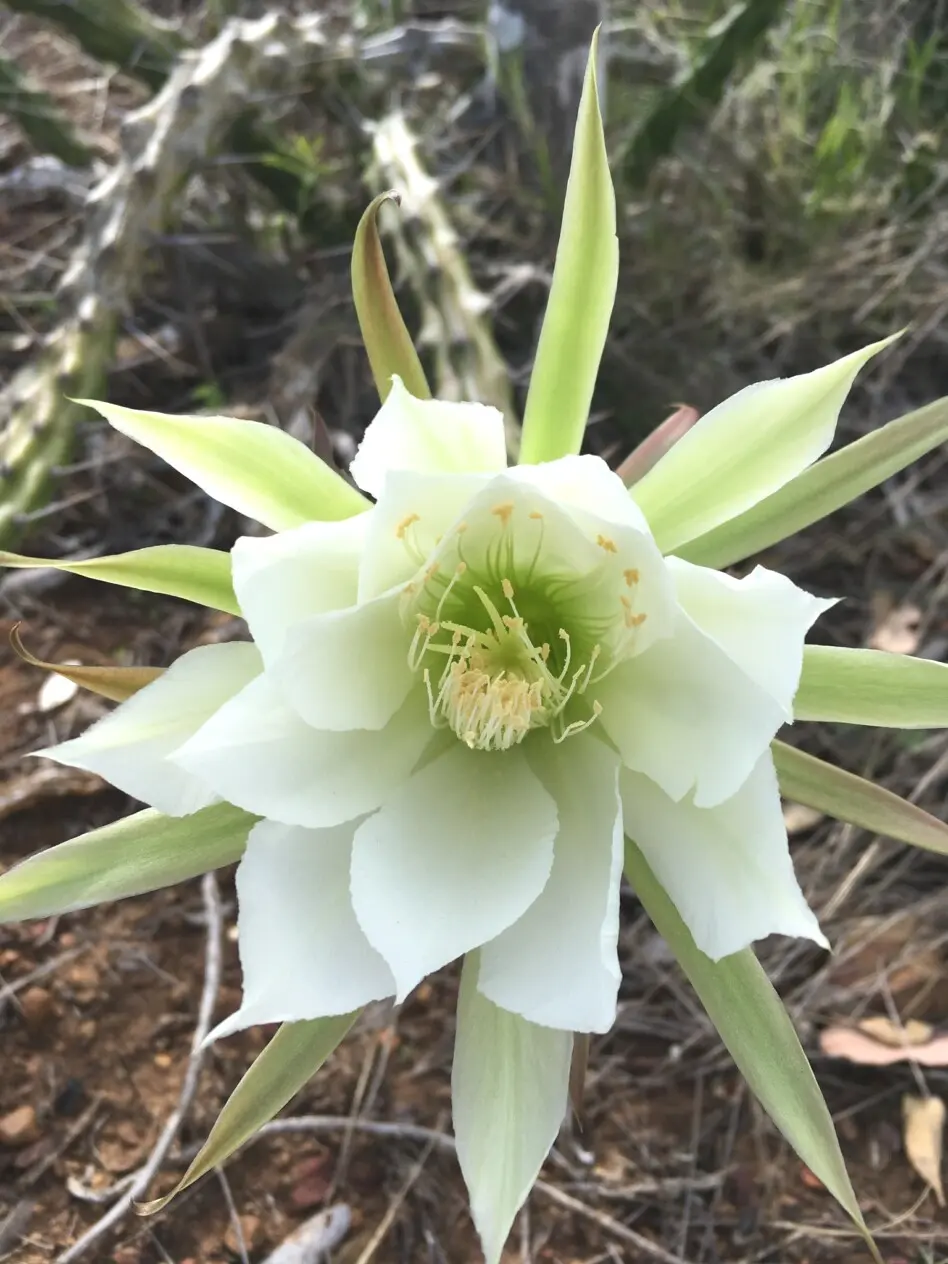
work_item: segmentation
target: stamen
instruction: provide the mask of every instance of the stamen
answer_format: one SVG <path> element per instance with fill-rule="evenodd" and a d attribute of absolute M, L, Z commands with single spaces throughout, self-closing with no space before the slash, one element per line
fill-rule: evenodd
<path fill-rule="evenodd" d="M 601 534 L 597 535 L 597 545 L 607 552 L 614 554 L 618 551 L 615 542 L 609 538 Z"/>
<path fill-rule="evenodd" d="M 404 540 L 406 533 L 413 524 L 420 520 L 420 515 L 415 512 L 410 513 L 397 525 L 395 534 L 399 540 Z"/>
<path fill-rule="evenodd" d="M 623 574 L 626 584 L 631 587 L 638 583 L 640 579 L 640 572 L 634 568 L 630 568 L 623 571 Z"/>
<path fill-rule="evenodd" d="M 506 528 L 509 523 L 514 507 L 513 503 L 505 503 L 492 508 L 491 513 L 501 519 L 502 525 Z"/>

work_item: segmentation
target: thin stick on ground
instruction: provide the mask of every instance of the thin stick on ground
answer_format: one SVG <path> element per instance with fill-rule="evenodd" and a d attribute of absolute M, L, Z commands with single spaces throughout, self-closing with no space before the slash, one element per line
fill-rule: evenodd
<path fill-rule="evenodd" d="M 204 981 L 187 1067 L 176 1107 L 167 1121 L 147 1161 L 123 1195 L 98 1221 L 69 1248 L 56 1258 L 55 1264 L 72 1264 L 81 1258 L 107 1233 L 124 1219 L 156 1175 L 176 1138 L 195 1094 L 204 1058 L 203 1043 L 210 1029 L 221 981 L 223 934 L 223 914 L 216 874 L 206 874 L 202 882 L 202 893 L 206 923 L 206 943 Z"/>

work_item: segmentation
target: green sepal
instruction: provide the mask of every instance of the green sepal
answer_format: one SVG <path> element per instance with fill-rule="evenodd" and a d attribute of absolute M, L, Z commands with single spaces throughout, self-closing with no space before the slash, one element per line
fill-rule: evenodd
<path fill-rule="evenodd" d="M 346 519 L 371 507 L 361 493 L 305 445 L 276 426 L 240 418 L 200 415 L 170 415 L 86 399 L 77 401 L 98 412 L 112 427 L 157 455 L 211 497 L 277 532 L 312 522 Z"/>
<path fill-rule="evenodd" d="M 142 591 L 174 596 L 239 616 L 240 608 L 232 585 L 230 553 L 188 545 L 160 545 L 119 554 L 76 561 L 26 556 L 0 550 L 0 566 L 22 569 L 52 569 Z"/>
<path fill-rule="evenodd" d="M 635 842 L 626 839 L 625 872 L 645 910 L 670 947 L 732 1057 L 757 1099 L 793 1148 L 851 1218 L 879 1264 L 883 1263 L 864 1221 L 843 1158 L 830 1113 L 787 1011 L 750 947 L 714 963 L 696 947 L 693 938 Z"/>
<path fill-rule="evenodd" d="M 596 65 L 598 46 L 598 30 L 590 51 L 579 109 L 559 240 L 548 303 L 538 343 L 525 409 L 519 458 L 522 463 L 539 463 L 579 452 L 589 414 L 593 392 L 614 303 L 618 274 L 615 195 L 609 168 L 599 104 Z"/>
<path fill-rule="evenodd" d="M 214 804 L 186 817 L 172 818 L 148 809 L 72 839 L 34 855 L 0 875 L 0 923 L 46 917 L 144 893 L 175 884 L 239 860 L 256 818 L 229 804 Z"/>
<path fill-rule="evenodd" d="M 948 398 L 943 398 L 898 418 L 819 461 L 754 506 L 677 549 L 676 554 L 694 563 L 720 569 L 745 559 L 823 519 L 876 486 L 948 440 Z"/>
<path fill-rule="evenodd" d="M 776 740 L 771 746 L 781 792 L 784 797 L 856 826 L 929 851 L 948 856 L 948 827 L 934 816 L 890 791 L 868 780 Z"/>
<path fill-rule="evenodd" d="M 931 729 L 948 727 L 948 664 L 933 660 L 869 649 L 840 648 L 811 645 L 805 647 L 801 680 L 793 705 L 794 715 L 799 719 L 905 729 Z"/>
<path fill-rule="evenodd" d="M 351 1014 L 283 1024 L 270 1042 L 249 1068 L 224 1106 L 204 1145 L 173 1190 L 164 1197 L 137 1206 L 138 1214 L 149 1215 L 162 1209 L 178 1194 L 213 1169 L 219 1167 L 280 1111 L 318 1070 L 347 1034 L 359 1014 Z"/>
<path fill-rule="evenodd" d="M 431 393 L 422 365 L 397 303 L 383 251 L 377 222 L 379 209 L 388 200 L 400 205 L 399 194 L 388 190 L 374 198 L 365 211 L 356 230 L 351 261 L 351 281 L 354 303 L 361 333 L 380 400 L 384 403 L 391 388 L 393 376 L 399 376 L 410 394 L 419 399 L 431 399 Z"/>

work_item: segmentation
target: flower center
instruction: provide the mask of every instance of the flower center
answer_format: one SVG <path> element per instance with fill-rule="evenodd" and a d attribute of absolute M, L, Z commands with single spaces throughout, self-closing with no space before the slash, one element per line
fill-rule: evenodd
<path fill-rule="evenodd" d="M 486 629 L 442 617 L 449 595 L 467 568 L 461 562 L 441 598 L 434 619 L 420 612 L 409 655 L 412 670 L 422 669 L 433 725 L 448 727 L 473 750 L 505 750 L 518 743 L 534 728 L 550 727 L 557 742 L 590 726 L 602 709 L 593 702 L 589 716 L 568 723 L 563 715 L 570 703 L 588 688 L 600 648 L 595 645 L 582 665 L 573 664 L 570 635 L 559 628 L 558 671 L 551 666 L 551 648 L 547 642 L 536 645 L 516 604 L 513 586 L 508 578 L 501 581 L 502 593 L 512 613 L 502 614 L 482 587 L 474 584 L 471 589 L 490 624 Z"/>

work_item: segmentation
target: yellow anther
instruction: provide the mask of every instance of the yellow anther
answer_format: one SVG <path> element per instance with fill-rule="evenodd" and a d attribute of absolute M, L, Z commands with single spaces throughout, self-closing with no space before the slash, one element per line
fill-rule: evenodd
<path fill-rule="evenodd" d="M 543 513 L 537 510 L 529 512 L 529 518 L 533 520 L 542 520 L 544 516 Z"/>
<path fill-rule="evenodd" d="M 600 547 L 606 551 L 614 554 L 617 553 L 617 547 L 614 541 L 602 534 L 598 534 L 596 543 Z"/>
<path fill-rule="evenodd" d="M 514 508 L 513 503 L 505 503 L 492 508 L 491 513 L 501 519 L 503 525 L 506 527 L 508 524 Z"/>
<path fill-rule="evenodd" d="M 457 564 L 455 571 L 455 576 L 461 576 L 466 572 L 468 568 L 466 562 L 462 561 Z"/>
<path fill-rule="evenodd" d="M 625 621 L 627 627 L 636 628 L 640 626 L 646 621 L 647 617 L 646 613 L 633 614 L 628 611 Z"/>
<path fill-rule="evenodd" d="M 501 585 L 504 597 L 508 600 L 512 599 L 514 595 L 514 589 L 512 583 L 506 578 L 502 578 Z"/>
<path fill-rule="evenodd" d="M 631 587 L 639 582 L 640 578 L 640 574 L 638 570 L 634 568 L 628 568 L 623 573 L 626 584 Z"/>
<path fill-rule="evenodd" d="M 455 530 L 456 534 L 461 534 L 465 533 L 468 529 L 468 525 L 466 521 L 462 521 L 456 526 Z"/>
<path fill-rule="evenodd" d="M 396 535 L 399 540 L 403 540 L 410 527 L 416 522 L 420 520 L 420 515 L 416 513 L 410 513 L 399 523 L 396 529 Z"/>

